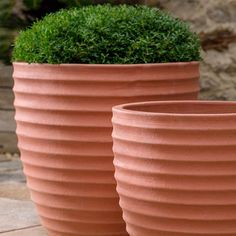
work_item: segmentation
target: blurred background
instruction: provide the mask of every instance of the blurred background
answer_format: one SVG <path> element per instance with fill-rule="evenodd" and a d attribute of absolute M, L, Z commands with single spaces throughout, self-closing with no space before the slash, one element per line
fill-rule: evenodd
<path fill-rule="evenodd" d="M 25 28 L 32 24 L 32 22 L 50 12 L 54 12 L 62 8 L 65 8 L 82 5 L 104 3 L 110 2 L 116 4 L 122 3 L 135 4 L 146 4 L 154 7 L 158 7 L 190 23 L 192 30 L 198 33 L 201 39 L 203 60 L 201 63 L 201 86 L 200 99 L 217 100 L 236 100 L 236 0 L 141 0 L 137 1 L 133 0 L 128 1 L 114 0 L 107 1 L 97 0 L 2 0 L 0 2 L 0 153 L 17 153 L 15 129 L 12 86 L 13 82 L 11 77 L 12 69 L 10 62 L 12 47 L 15 38 L 20 30 Z"/>

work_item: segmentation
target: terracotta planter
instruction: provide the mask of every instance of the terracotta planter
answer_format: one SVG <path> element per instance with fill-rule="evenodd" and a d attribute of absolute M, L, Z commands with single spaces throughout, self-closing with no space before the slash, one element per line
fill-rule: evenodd
<path fill-rule="evenodd" d="M 18 143 L 31 196 L 36 205 L 43 224 L 48 230 L 50 235 L 77 236 L 122 236 L 127 235 L 122 217 L 122 213 L 118 203 L 114 174 L 111 131 L 112 127 L 111 120 L 112 114 L 111 109 L 113 105 L 134 101 L 165 99 L 196 99 L 198 92 L 198 62 L 188 63 L 140 65 L 49 65 L 14 63 L 14 85 Z"/>
<path fill-rule="evenodd" d="M 203 236 L 212 235 L 230 236 L 236 235 L 236 102 L 228 102 L 180 101 L 170 102 L 151 102 L 121 105 L 113 108 L 113 150 L 115 154 L 114 164 L 115 168 L 115 176 L 118 185 L 117 190 L 120 196 L 120 205 L 123 210 L 123 217 L 127 225 L 127 230 L 130 236 Z"/>

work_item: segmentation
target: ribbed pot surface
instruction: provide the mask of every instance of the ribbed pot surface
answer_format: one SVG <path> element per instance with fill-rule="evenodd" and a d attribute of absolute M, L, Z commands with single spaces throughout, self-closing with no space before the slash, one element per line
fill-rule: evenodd
<path fill-rule="evenodd" d="M 32 198 L 35 203 L 43 224 L 48 229 L 49 235 L 58 236 L 123 236 L 127 235 L 122 217 L 122 213 L 119 206 L 113 167 L 111 109 L 113 105 L 134 101 L 174 99 L 196 99 L 198 91 L 198 63 L 183 63 L 143 65 L 42 65 L 36 64 L 14 63 L 14 86 L 18 144 Z"/>
<path fill-rule="evenodd" d="M 123 217 L 127 225 L 127 230 L 130 236 L 236 236 L 236 102 L 177 102 L 155 102 L 123 105 L 113 108 L 113 149 L 115 156 L 114 162 L 115 168 L 115 177 L 117 181 L 117 188 L 120 198 L 120 205 L 123 210 Z"/>

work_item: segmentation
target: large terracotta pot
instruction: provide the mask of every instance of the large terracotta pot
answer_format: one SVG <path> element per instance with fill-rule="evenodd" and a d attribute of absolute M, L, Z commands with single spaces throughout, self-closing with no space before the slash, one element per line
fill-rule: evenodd
<path fill-rule="evenodd" d="M 173 99 L 196 99 L 199 90 L 198 83 L 199 72 L 197 62 L 189 63 L 158 64 L 148 65 L 49 65 L 14 63 L 14 85 L 18 143 L 31 196 L 37 207 L 38 212 L 41 217 L 43 225 L 47 228 L 50 235 L 77 236 L 122 236 L 127 235 L 122 217 L 122 213 L 118 203 L 114 173 L 111 132 L 112 128 L 111 120 L 112 114 L 111 109 L 113 105 L 134 101 Z"/>
<path fill-rule="evenodd" d="M 117 181 L 117 190 L 120 196 L 120 205 L 123 210 L 123 217 L 127 225 L 127 230 L 130 236 L 214 236 L 212 235 L 231 236 L 236 235 L 236 102 L 228 102 L 180 101 L 170 102 L 151 102 L 121 105 L 113 108 L 113 149 L 115 156 L 114 162 L 115 168 L 115 177 Z"/>

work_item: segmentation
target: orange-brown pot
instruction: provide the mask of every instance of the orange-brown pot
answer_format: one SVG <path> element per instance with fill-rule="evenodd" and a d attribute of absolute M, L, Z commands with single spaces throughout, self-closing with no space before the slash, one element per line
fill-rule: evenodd
<path fill-rule="evenodd" d="M 218 235 L 225 236 L 236 236 L 236 102 L 174 101 L 176 102 L 151 102 L 121 105 L 113 108 L 113 149 L 115 156 L 114 162 L 115 168 L 115 177 L 117 181 L 117 190 L 120 196 L 120 205 L 123 210 L 123 217 L 127 225 L 127 230 L 130 236 L 214 236 Z"/>
<path fill-rule="evenodd" d="M 112 114 L 111 109 L 113 105 L 129 102 L 149 100 L 180 99 L 196 99 L 199 88 L 198 83 L 199 73 L 197 61 L 190 63 L 182 63 L 135 65 L 58 65 L 14 63 L 14 85 L 18 143 L 31 196 L 37 207 L 38 212 L 41 217 L 43 225 L 47 228 L 50 235 L 63 236 L 122 236 L 127 235 L 122 217 L 122 213 L 118 203 L 114 174 L 111 131 L 112 127 L 111 120 Z"/>

